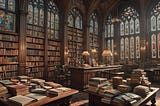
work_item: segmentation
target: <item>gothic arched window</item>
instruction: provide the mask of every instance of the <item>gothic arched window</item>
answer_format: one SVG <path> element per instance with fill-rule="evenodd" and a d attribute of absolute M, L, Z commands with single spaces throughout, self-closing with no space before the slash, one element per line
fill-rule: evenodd
<path fill-rule="evenodd" d="M 151 34 L 150 38 L 152 40 L 150 41 L 151 45 L 151 58 L 160 58 L 160 2 L 158 2 L 152 9 L 150 13 L 150 26 L 151 24 L 150 28 Z"/>
<path fill-rule="evenodd" d="M 112 53 L 114 53 L 114 23 L 112 22 L 112 18 L 113 17 L 109 16 L 108 17 L 107 16 L 105 20 L 104 31 L 105 41 L 106 45 L 105 49 L 110 50 L 111 50 Z"/>
<path fill-rule="evenodd" d="M 91 14 L 89 21 L 89 26 L 90 24 L 89 31 L 89 43 L 91 52 L 96 52 L 96 54 L 98 54 L 99 48 L 99 43 L 98 28 L 98 22 L 96 13 L 95 12 Z M 95 59 L 98 60 L 98 55 L 95 55 Z"/>
<path fill-rule="evenodd" d="M 140 30 L 139 15 L 137 11 L 133 8 L 132 7 L 128 7 L 126 8 L 125 8 L 121 14 L 120 31 L 121 40 L 120 41 L 121 46 L 120 49 L 120 57 L 122 60 L 127 59 L 127 60 L 131 59 L 140 58 Z"/>
<path fill-rule="evenodd" d="M 48 14 L 48 24 L 47 22 L 48 28 L 48 36 L 49 34 L 48 38 L 51 39 L 59 39 L 59 12 L 57 7 L 54 2 L 50 1 L 49 0 L 48 7 L 48 12 L 47 10 Z"/>

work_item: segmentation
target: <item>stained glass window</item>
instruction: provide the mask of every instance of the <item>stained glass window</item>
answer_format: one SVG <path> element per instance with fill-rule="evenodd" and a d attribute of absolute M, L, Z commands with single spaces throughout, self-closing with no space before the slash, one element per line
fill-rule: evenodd
<path fill-rule="evenodd" d="M 105 49 L 110 50 L 111 50 L 112 53 L 114 53 L 114 39 L 113 41 L 114 37 L 114 23 L 112 21 L 112 16 L 107 16 L 105 20 L 104 31 L 105 32 L 104 35 L 105 35 L 106 47 Z M 112 60 L 114 58 L 113 56 Z"/>
<path fill-rule="evenodd" d="M 98 23 L 97 16 L 95 12 L 94 12 L 90 15 L 89 22 L 89 26 L 90 24 L 89 29 L 89 44 L 91 52 L 94 52 L 92 51 L 96 52 L 96 55 L 94 55 L 95 58 L 98 63 L 99 46 L 99 42 L 98 29 Z"/>
<path fill-rule="evenodd" d="M 121 14 L 120 30 L 120 34 L 122 38 L 123 37 L 120 42 L 121 45 L 120 49 L 120 53 L 121 59 L 125 58 L 126 59 L 130 59 L 134 60 L 136 58 L 140 58 L 140 30 L 139 15 L 137 11 L 132 7 L 129 7 L 125 8 Z M 125 52 L 124 54 L 124 50 L 125 48 Z M 126 40 L 123 40 L 124 39 Z"/>
<path fill-rule="evenodd" d="M 48 14 L 48 21 L 47 19 L 48 23 L 47 21 L 48 25 L 48 32 L 49 36 L 48 34 L 49 39 L 59 39 L 59 11 L 57 7 L 54 2 L 50 1 L 48 4 L 48 11 L 47 16 Z M 43 18 L 41 18 L 41 25 L 43 25 Z M 41 15 L 42 17 L 43 15 L 43 11 Z"/>
<path fill-rule="evenodd" d="M 134 37 L 131 37 L 130 40 L 130 58 L 133 59 L 134 59 Z"/>
<path fill-rule="evenodd" d="M 156 4 L 152 9 L 150 13 L 150 26 L 151 24 L 150 29 L 151 27 L 150 32 L 151 30 L 150 34 L 151 32 L 150 39 L 151 39 L 150 43 L 151 47 L 150 45 L 151 49 L 151 55 L 152 53 L 151 58 L 160 58 L 160 32 L 159 34 L 160 28 L 160 2 L 157 2 Z"/>
<path fill-rule="evenodd" d="M 90 45 L 91 49 L 95 48 L 93 49 L 97 48 L 96 49 L 100 46 L 98 46 L 98 36 L 97 38 L 98 34 L 98 26 L 96 13 L 92 13 L 90 17 L 90 24 L 89 22 L 90 26 L 90 31 L 89 29 L 90 35 Z M 97 42 L 94 42 L 95 41 Z M 97 44 L 97 45 L 96 46 L 96 44 Z"/>
<path fill-rule="evenodd" d="M 30 0 L 28 5 L 28 9 L 27 22 L 29 24 L 33 24 L 39 26 L 44 26 L 44 5 L 43 0 Z"/>
<path fill-rule="evenodd" d="M 10 31 L 15 32 L 15 26 L 16 18 L 15 15 L 16 17 L 15 7 L 16 3 L 14 2 L 17 0 L 0 0 L 0 30 Z"/>
<path fill-rule="evenodd" d="M 121 38 L 120 43 L 120 47 L 121 51 L 120 52 L 120 57 L 122 61 L 124 58 L 124 38 Z"/>

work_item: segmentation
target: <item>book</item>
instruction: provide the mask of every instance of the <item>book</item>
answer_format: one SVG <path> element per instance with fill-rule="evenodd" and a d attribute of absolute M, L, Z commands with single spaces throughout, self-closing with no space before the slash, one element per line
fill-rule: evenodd
<path fill-rule="evenodd" d="M 48 94 L 55 95 L 57 96 L 63 93 L 63 91 L 59 89 L 55 88 L 51 89 L 49 89 L 48 92 Z"/>
<path fill-rule="evenodd" d="M 36 100 L 34 99 L 26 96 L 18 95 L 16 96 L 14 96 L 10 98 L 8 98 L 8 100 L 15 103 L 19 106 L 23 106 L 28 104 Z"/>
<path fill-rule="evenodd" d="M 24 96 L 26 96 L 32 98 L 36 100 L 40 100 L 46 97 L 47 97 L 47 96 L 35 93 L 30 93 Z"/>

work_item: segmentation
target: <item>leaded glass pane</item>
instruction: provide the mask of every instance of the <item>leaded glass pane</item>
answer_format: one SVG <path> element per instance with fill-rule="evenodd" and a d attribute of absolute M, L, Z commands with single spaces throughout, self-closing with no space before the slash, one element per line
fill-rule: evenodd
<path fill-rule="evenodd" d="M 112 36 L 111 35 L 111 28 L 109 27 L 111 27 L 109 23 L 108 25 L 108 37 Z"/>
<path fill-rule="evenodd" d="M 160 13 L 157 18 L 157 30 L 160 30 Z"/>
<path fill-rule="evenodd" d="M 125 58 L 129 58 L 129 42 L 128 38 L 125 38 Z"/>
<path fill-rule="evenodd" d="M 92 33 L 93 33 L 93 19 L 90 20 L 90 25 L 89 32 Z"/>
<path fill-rule="evenodd" d="M 104 36 L 106 39 L 108 35 L 107 30 L 107 24 L 105 24 L 104 27 Z"/>
<path fill-rule="evenodd" d="M 134 22 L 133 18 L 131 18 L 130 23 L 130 34 L 134 34 Z"/>
<path fill-rule="evenodd" d="M 157 17 L 153 16 L 151 18 L 151 31 L 156 31 L 156 18 Z"/>
<path fill-rule="evenodd" d="M 73 17 L 74 16 L 70 15 L 68 17 L 68 26 L 73 27 Z"/>
<path fill-rule="evenodd" d="M 98 35 L 98 24 L 96 19 L 95 24 L 95 29 L 94 29 L 96 34 Z"/>
<path fill-rule="evenodd" d="M 121 38 L 120 43 L 120 55 L 121 59 L 124 59 L 124 38 Z"/>
<path fill-rule="evenodd" d="M 39 16 L 40 20 L 39 25 L 42 26 L 44 26 L 44 13 L 43 9 L 40 9 L 40 18 Z"/>
<path fill-rule="evenodd" d="M 75 22 L 75 27 L 80 29 L 81 28 L 80 21 L 80 17 L 78 17 L 80 16 L 76 17 Z"/>
<path fill-rule="evenodd" d="M 47 16 L 48 14 L 47 21 L 47 26 L 53 28 L 50 26 L 51 20 L 51 15 L 49 10 L 48 12 Z"/>
<path fill-rule="evenodd" d="M 157 48 L 156 44 L 157 46 L 156 41 L 156 35 L 154 33 L 151 37 L 151 44 L 152 44 L 151 48 L 152 54 L 152 58 L 156 58 L 156 46 Z"/>
<path fill-rule="evenodd" d="M 158 35 L 158 58 L 160 58 L 160 32 Z"/>
<path fill-rule="evenodd" d="M 0 29 L 3 30 L 4 30 L 5 26 L 5 12 L 1 10 L 0 11 Z"/>
<path fill-rule="evenodd" d="M 28 12 L 27 19 L 27 23 L 32 24 L 33 24 L 33 6 L 32 5 L 28 5 Z"/>
<path fill-rule="evenodd" d="M 8 9 L 12 11 L 15 11 L 15 0 L 8 0 Z"/>
<path fill-rule="evenodd" d="M 131 37 L 130 40 L 130 58 L 133 59 L 134 57 L 134 37 Z"/>
<path fill-rule="evenodd" d="M 108 40 L 108 44 L 107 49 L 110 50 L 111 48 L 110 43 L 111 45 L 110 40 Z"/>
<path fill-rule="evenodd" d="M 6 6 L 5 1 L 7 0 L 0 0 L 0 8 L 6 8 L 6 7 L 5 4 Z"/>
<path fill-rule="evenodd" d="M 9 31 L 14 31 L 15 29 L 14 30 L 15 26 L 15 15 L 11 13 L 7 13 L 9 14 L 6 14 L 5 21 L 5 25 L 6 25 L 5 29 Z"/>
<path fill-rule="evenodd" d="M 114 37 L 114 28 L 112 27 L 114 27 L 112 23 L 111 26 L 111 37 Z"/>
<path fill-rule="evenodd" d="M 138 17 L 135 21 L 135 32 L 136 34 L 140 33 L 140 25 Z"/>
<path fill-rule="evenodd" d="M 124 35 L 124 22 L 121 22 L 120 25 L 120 32 L 121 36 Z"/>
<path fill-rule="evenodd" d="M 129 27 L 127 19 L 125 22 L 125 35 L 128 35 L 129 33 Z"/>
<path fill-rule="evenodd" d="M 136 38 L 136 58 L 140 58 L 140 37 L 138 35 Z"/>
<path fill-rule="evenodd" d="M 55 14 L 53 13 L 51 13 L 51 24 L 50 22 L 51 26 L 51 29 L 54 29 L 55 27 Z"/>
<path fill-rule="evenodd" d="M 38 8 L 36 7 L 34 7 L 34 24 L 37 25 L 38 25 Z"/>

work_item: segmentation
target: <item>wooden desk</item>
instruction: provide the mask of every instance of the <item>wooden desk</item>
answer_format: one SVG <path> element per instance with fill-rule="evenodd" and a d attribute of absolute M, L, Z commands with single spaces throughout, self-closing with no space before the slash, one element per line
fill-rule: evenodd
<path fill-rule="evenodd" d="M 104 77 L 102 74 L 101 76 L 102 72 L 109 70 L 117 70 L 121 69 L 122 65 L 112 65 L 110 66 L 106 66 L 100 67 L 102 66 L 96 67 L 69 67 L 68 69 L 71 73 L 71 87 L 75 89 L 82 90 L 86 89 L 88 86 L 88 82 L 90 78 L 95 77 Z"/>
<path fill-rule="evenodd" d="M 77 91 L 79 90 L 70 89 L 72 90 L 67 91 L 62 94 L 57 96 L 47 97 L 35 102 L 33 102 L 25 106 L 60 106 L 58 105 L 69 106 L 70 104 L 70 100 L 72 96 L 73 95 L 79 92 Z M 16 105 L 12 103 L 7 100 L 5 100 L 1 99 L 0 101 L 6 105 L 4 106 L 16 106 Z"/>
<path fill-rule="evenodd" d="M 149 81 L 154 82 L 159 82 L 160 78 L 160 68 L 147 68 L 143 70 L 146 72 L 147 76 L 149 79 Z"/>
<path fill-rule="evenodd" d="M 141 99 L 136 103 L 131 106 L 145 106 L 147 102 L 151 101 L 152 105 L 150 106 L 157 106 L 155 105 L 156 101 L 155 99 L 156 95 L 157 91 L 158 93 L 159 88 L 150 88 L 154 90 L 153 91 L 149 93 L 146 97 Z M 109 104 L 106 104 L 101 102 L 101 98 L 103 98 L 103 96 L 97 93 L 92 92 L 90 91 L 86 91 L 89 95 L 89 106 L 108 106 L 106 105 L 111 106 L 113 105 Z"/>

